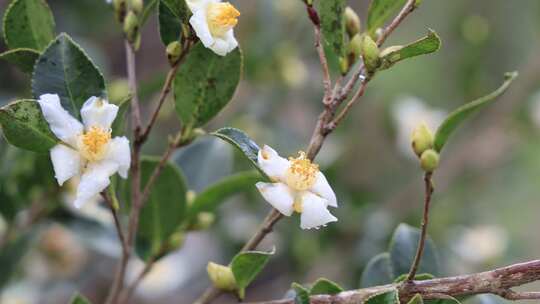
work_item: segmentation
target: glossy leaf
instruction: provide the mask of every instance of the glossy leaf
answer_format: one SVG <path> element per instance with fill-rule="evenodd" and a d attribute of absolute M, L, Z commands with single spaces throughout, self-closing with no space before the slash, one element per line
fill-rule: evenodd
<path fill-rule="evenodd" d="M 2 126 L 2 130 L 7 141 L 13 145 L 20 148 L 36 152 L 47 152 L 58 143 L 58 140 L 49 128 L 48 124 L 44 118 L 38 103 L 34 100 L 25 99 L 14 102 L 0 108 L 0 123 Z"/>
<path fill-rule="evenodd" d="M 395 47 L 391 48 L 389 52 L 383 52 L 382 57 L 381 69 L 386 69 L 390 67 L 394 64 L 400 61 L 417 56 L 429 54 L 439 50 L 441 43 L 439 36 L 433 31 L 430 29 L 428 35 L 414 42 L 405 46 L 399 47 Z"/>
<path fill-rule="evenodd" d="M 240 130 L 235 128 L 225 127 L 227 128 L 222 128 L 210 134 L 222 139 L 231 144 L 241 151 L 243 154 L 263 176 L 267 179 L 269 179 L 262 169 L 258 165 L 257 159 L 260 148 L 247 134 Z"/>
<path fill-rule="evenodd" d="M 343 291 L 343 288 L 336 283 L 325 278 L 319 278 L 313 285 L 310 290 L 310 295 L 315 295 L 322 294 L 331 295 L 336 294 Z"/>
<path fill-rule="evenodd" d="M 254 184 L 262 179 L 260 173 L 256 171 L 248 171 L 231 175 L 212 185 L 197 195 L 195 199 L 189 208 L 188 213 L 188 217 L 191 219 L 195 218 L 200 212 L 214 212 L 218 206 L 222 203 L 229 197 L 240 192 L 254 189 Z"/>
<path fill-rule="evenodd" d="M 234 154 L 233 147 L 220 139 L 210 136 L 198 137 L 193 143 L 177 151 L 172 158 L 174 163 L 180 166 L 187 180 L 188 188 L 196 192 L 200 192 L 209 186 L 215 183 L 229 175 L 233 172 L 233 168 Z"/>
<path fill-rule="evenodd" d="M 39 52 L 35 50 L 27 48 L 19 48 L 17 49 L 10 50 L 0 54 L 0 59 L 4 60 L 16 66 L 23 72 L 28 73 L 32 73 L 34 65 L 39 56 Z"/>
<path fill-rule="evenodd" d="M 491 93 L 464 105 L 454 111 L 445 119 L 436 132 L 434 140 L 434 146 L 437 151 L 440 152 L 448 140 L 451 135 L 459 126 L 464 120 L 481 108 L 489 104 L 504 93 L 508 88 L 513 80 L 517 77 L 518 73 L 517 72 L 505 73 L 505 80 L 500 87 Z"/>
<path fill-rule="evenodd" d="M 36 50 L 43 50 L 54 38 L 54 19 L 50 9 L 44 0 L 14 0 L 8 7 L 4 16 L 4 22 L 3 29 L 6 42 L 10 49 L 23 48 L 28 48 Z"/>
<path fill-rule="evenodd" d="M 0 273 L 0 289 L 8 283 L 11 277 L 16 271 L 23 257 L 24 257 L 30 246 L 34 235 L 30 232 L 22 235 L 18 237 L 14 240 L 6 244 L 0 251 L 0 269 L 3 269 Z"/>
<path fill-rule="evenodd" d="M 408 273 L 415 256 L 420 236 L 420 230 L 405 224 L 400 224 L 395 231 L 390 244 L 390 257 L 395 277 Z M 426 240 L 423 256 L 419 266 L 418 273 L 428 273 L 437 276 L 439 273 L 438 258 L 435 246 L 432 240 L 428 237 Z"/>
<path fill-rule="evenodd" d="M 292 283 L 291 287 L 295 292 L 295 304 L 310 304 L 309 290 L 297 283 Z"/>
<path fill-rule="evenodd" d="M 162 41 L 166 46 L 173 41 L 178 41 L 183 37 L 182 25 L 187 25 L 191 14 L 190 10 L 184 0 L 159 0 L 158 9 L 158 16 L 160 36 Z"/>
<path fill-rule="evenodd" d="M 320 16 L 322 33 L 325 41 L 337 57 L 345 55 L 345 21 L 344 14 L 346 2 L 345 0 L 325 0 L 320 2 L 318 11 Z"/>
<path fill-rule="evenodd" d="M 132 96 L 128 96 L 122 100 L 117 104 L 116 104 L 119 108 L 117 115 L 111 127 L 112 131 L 112 135 L 113 137 L 118 136 L 122 136 L 125 134 L 126 120 L 126 115 L 127 115 L 131 100 Z"/>
<path fill-rule="evenodd" d="M 87 99 L 93 96 L 106 98 L 105 83 L 102 74 L 80 46 L 75 43 L 67 34 L 63 33 L 58 36 L 47 48 L 39 58 L 35 65 L 32 86 L 33 93 L 36 98 L 43 94 L 58 94 L 61 100 L 62 106 L 67 110 L 75 117 L 79 117 L 80 108 Z"/>
<path fill-rule="evenodd" d="M 75 294 L 71 300 L 70 299 L 70 304 L 91 304 L 91 302 L 83 296 L 79 294 Z"/>
<path fill-rule="evenodd" d="M 367 26 L 368 31 L 371 36 L 374 36 L 376 30 L 384 25 L 390 17 L 398 12 L 400 8 L 404 6 L 407 0 L 372 0 L 370 5 L 368 9 Z"/>
<path fill-rule="evenodd" d="M 167 243 L 172 235 L 179 229 L 186 215 L 186 188 L 184 179 L 178 168 L 168 162 L 163 168 L 159 176 L 151 189 L 148 201 L 144 205 L 141 211 L 138 233 L 137 234 L 137 252 L 141 258 L 145 260 L 160 253 L 168 245 Z M 141 161 L 141 188 L 143 189 L 148 181 L 159 161 L 158 159 L 146 157 Z"/>
<path fill-rule="evenodd" d="M 246 252 L 242 252 L 236 255 L 233 259 L 230 266 L 234 275 L 238 288 L 241 290 L 245 289 L 256 277 L 262 270 L 269 260 L 270 256 L 274 254 L 274 251 L 270 252 L 252 251 L 248 251 Z M 241 296 L 244 291 L 240 291 Z"/>
<path fill-rule="evenodd" d="M 176 103 L 176 110 L 182 122 L 189 127 L 198 127 L 205 124 L 219 113 L 227 104 L 232 98 L 240 79 L 242 67 L 242 57 L 239 47 L 224 57 L 217 55 L 212 51 L 204 47 L 203 43 L 198 43 L 190 52 L 183 64 L 182 69 L 179 70 L 174 81 L 174 92 Z"/>
<path fill-rule="evenodd" d="M 372 258 L 368 263 L 365 268 L 362 274 L 360 282 L 360 287 L 363 288 L 375 286 L 388 284 L 393 281 L 393 274 L 390 257 L 389 253 L 385 252 L 377 255 Z"/>
<path fill-rule="evenodd" d="M 364 302 L 364 304 L 400 304 L 399 301 L 399 295 L 397 289 L 394 289 L 394 290 L 376 295 L 371 297 Z"/>
<path fill-rule="evenodd" d="M 146 4 L 142 14 L 140 20 L 141 27 L 147 22 L 149 18 L 155 10 L 156 6 L 157 8 L 158 2 L 160 0 L 151 0 L 147 3 L 149 4 Z"/>

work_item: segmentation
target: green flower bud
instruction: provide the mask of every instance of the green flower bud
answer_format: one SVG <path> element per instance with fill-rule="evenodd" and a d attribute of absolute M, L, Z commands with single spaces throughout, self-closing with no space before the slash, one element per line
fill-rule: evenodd
<path fill-rule="evenodd" d="M 143 0 L 129 0 L 130 2 L 130 9 L 134 11 L 134 13 L 138 15 L 142 13 L 144 7 Z"/>
<path fill-rule="evenodd" d="M 169 43 L 166 49 L 167 57 L 170 64 L 170 65 L 174 65 L 179 59 L 182 53 L 182 46 L 179 41 L 175 41 L 170 43 Z"/>
<path fill-rule="evenodd" d="M 170 251 L 178 249 L 184 244 L 185 239 L 186 235 L 184 232 L 178 231 L 170 236 L 168 240 L 168 246 L 170 250 Z"/>
<path fill-rule="evenodd" d="M 196 197 L 196 192 L 192 190 L 188 190 L 186 193 L 186 197 L 187 205 L 189 208 L 193 203 Z"/>
<path fill-rule="evenodd" d="M 115 13 L 115 18 L 116 18 L 118 22 L 123 23 L 124 20 L 127 13 L 127 4 L 126 0 L 113 0 L 113 6 Z"/>
<path fill-rule="evenodd" d="M 215 215 L 209 212 L 202 212 L 197 215 L 197 218 L 195 222 L 196 223 L 193 223 L 189 229 L 192 230 L 204 230 L 210 228 L 213 223 L 214 223 L 215 219 Z"/>
<path fill-rule="evenodd" d="M 362 41 L 362 54 L 365 66 L 368 72 L 372 73 L 377 70 L 380 65 L 380 60 L 379 56 L 380 52 L 378 47 L 375 41 L 368 35 L 364 35 Z"/>
<path fill-rule="evenodd" d="M 349 61 L 348 57 L 340 57 L 339 59 L 339 63 L 340 71 L 342 75 L 346 75 L 347 74 L 349 70 L 351 65 L 349 62 Z"/>
<path fill-rule="evenodd" d="M 362 39 L 361 35 L 357 34 L 353 36 L 353 37 L 350 41 L 348 47 L 348 49 L 349 55 L 355 57 L 353 58 L 358 58 L 361 56 L 362 52 Z"/>
<path fill-rule="evenodd" d="M 129 11 L 124 21 L 124 24 L 123 29 L 126 36 L 127 40 L 133 44 L 135 43 L 138 38 L 139 34 L 139 21 L 137 17 L 133 11 Z"/>
<path fill-rule="evenodd" d="M 430 173 L 434 171 L 438 166 L 439 162 L 439 155 L 436 151 L 432 149 L 427 149 L 429 150 L 424 151 L 421 156 L 420 161 L 421 166 L 424 171 Z"/>
<path fill-rule="evenodd" d="M 423 152 L 433 147 L 433 135 L 431 131 L 425 123 L 423 123 L 414 129 L 411 137 L 411 141 L 413 150 L 417 156 L 421 156 Z"/>
<path fill-rule="evenodd" d="M 346 7 L 344 14 L 346 29 L 349 36 L 349 37 L 353 37 L 359 33 L 360 33 L 361 28 L 361 24 L 359 16 L 356 13 L 352 8 L 348 7 Z"/>
<path fill-rule="evenodd" d="M 207 271 L 210 279 L 215 287 L 222 290 L 229 291 L 233 291 L 237 289 L 237 285 L 231 268 L 226 266 L 217 264 L 210 261 L 207 266 Z"/>

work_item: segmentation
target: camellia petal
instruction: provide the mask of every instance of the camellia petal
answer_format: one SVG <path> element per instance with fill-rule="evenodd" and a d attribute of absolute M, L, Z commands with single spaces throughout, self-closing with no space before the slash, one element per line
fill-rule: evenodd
<path fill-rule="evenodd" d="M 189 21 L 195 32 L 205 47 L 210 48 L 215 43 L 215 39 L 211 34 L 207 21 L 206 16 L 206 10 L 195 10 L 193 14 Z"/>
<path fill-rule="evenodd" d="M 197 10 L 203 9 L 210 3 L 216 3 L 221 1 L 219 0 L 186 0 L 186 2 L 191 11 L 193 12 Z"/>
<path fill-rule="evenodd" d="M 99 194 L 101 191 L 105 190 L 110 183 L 110 176 L 111 176 L 118 171 L 118 164 L 112 161 L 101 161 L 97 162 L 89 163 L 85 173 L 82 175 L 81 180 L 78 186 L 76 198 L 74 204 L 76 208 L 79 208 L 89 201 L 95 196 Z"/>
<path fill-rule="evenodd" d="M 280 157 L 278 153 L 273 149 L 266 145 L 258 151 L 258 164 L 261 168 L 272 180 L 277 181 L 286 182 L 286 173 L 290 165 L 290 163 L 287 159 Z"/>
<path fill-rule="evenodd" d="M 106 100 L 96 97 L 90 97 L 83 105 L 81 111 L 81 115 L 83 123 L 86 129 L 93 127 L 100 127 L 105 130 L 109 130 L 113 122 L 117 115 L 118 111 L 118 106 L 111 104 Z"/>
<path fill-rule="evenodd" d="M 337 199 L 335 194 L 333 190 L 322 172 L 318 172 L 316 177 L 315 184 L 311 187 L 310 191 L 320 196 L 328 201 L 328 205 L 332 207 L 338 207 L 337 203 Z"/>
<path fill-rule="evenodd" d="M 51 149 L 50 152 L 51 159 L 55 173 L 55 176 L 59 185 L 62 186 L 64 182 L 73 177 L 79 174 L 82 166 L 83 161 L 79 153 L 75 150 L 63 144 L 58 144 Z"/>
<path fill-rule="evenodd" d="M 129 167 L 130 169 L 131 158 L 129 140 L 125 137 L 115 137 L 110 141 L 108 149 L 107 154 L 104 159 L 114 162 L 118 165 L 118 172 L 121 177 L 127 178 Z"/>
<path fill-rule="evenodd" d="M 329 223 L 337 221 L 337 218 L 332 215 L 327 209 L 328 202 L 324 199 L 312 193 L 306 191 L 302 195 L 302 204 L 301 223 L 300 227 L 303 229 L 320 228 L 318 227 L 324 226 Z"/>
<path fill-rule="evenodd" d="M 55 94 L 45 94 L 40 96 L 38 102 L 39 104 L 45 119 L 49 124 L 51 131 L 63 142 L 75 147 L 77 143 L 77 136 L 83 132 L 83 125 L 61 106 L 59 96 Z"/>
<path fill-rule="evenodd" d="M 280 183 L 271 183 L 257 182 L 256 186 L 263 197 L 270 204 L 281 213 L 289 217 L 293 212 L 293 208 L 294 198 L 291 192 L 288 187 L 284 184 Z"/>

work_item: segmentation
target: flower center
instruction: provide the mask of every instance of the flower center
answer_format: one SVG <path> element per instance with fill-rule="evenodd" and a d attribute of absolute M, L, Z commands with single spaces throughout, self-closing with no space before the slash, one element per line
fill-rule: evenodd
<path fill-rule="evenodd" d="M 299 151 L 299 158 L 288 158 L 291 164 L 286 173 L 286 181 L 288 185 L 296 190 L 301 191 L 307 190 L 313 186 L 316 180 L 317 173 L 319 172 L 318 164 L 313 164 L 306 156 L 305 152 Z"/>
<path fill-rule="evenodd" d="M 96 161 L 102 159 L 106 151 L 107 144 L 108 144 L 111 138 L 111 131 L 103 129 L 99 127 L 93 126 L 89 128 L 89 130 L 80 136 L 79 140 L 79 144 L 81 153 L 87 160 L 92 161 Z"/>
<path fill-rule="evenodd" d="M 207 11 L 207 18 L 210 31 L 213 36 L 223 36 L 228 31 L 234 27 L 238 22 L 237 17 L 240 16 L 240 13 L 234 6 L 227 2 L 221 3 L 209 3 Z"/>

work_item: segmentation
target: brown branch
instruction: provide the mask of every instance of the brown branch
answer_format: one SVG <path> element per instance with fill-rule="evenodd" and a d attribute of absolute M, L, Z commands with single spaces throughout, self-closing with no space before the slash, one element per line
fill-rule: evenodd
<path fill-rule="evenodd" d="M 535 300 L 540 299 L 540 292 L 516 292 L 511 290 L 511 288 L 521 286 L 536 281 L 540 280 L 540 260 L 533 260 L 528 262 L 513 265 L 484 272 L 458 276 L 434 279 L 422 281 L 413 281 L 366 288 L 362 289 L 346 291 L 333 295 L 316 295 L 310 297 L 310 303 L 317 304 L 355 304 L 363 301 L 376 294 L 387 292 L 397 289 L 401 300 L 405 303 L 416 294 L 421 294 L 424 299 L 435 299 L 483 294 L 492 294 L 497 295 L 509 300 Z M 283 299 L 260 302 L 256 304 L 294 304 L 296 299 Z"/>
<path fill-rule="evenodd" d="M 425 194 L 423 216 L 421 227 L 421 233 L 417 248 L 416 254 L 407 277 L 407 281 L 411 281 L 414 280 L 416 274 L 421 261 L 425 245 L 427 234 L 427 230 L 429 222 L 429 212 L 432 194 L 433 194 L 432 173 L 427 171 L 424 176 Z"/>
<path fill-rule="evenodd" d="M 127 244 L 119 218 L 118 213 L 111 199 L 108 194 L 104 191 L 100 193 L 102 197 L 107 204 L 113 216 L 114 222 L 118 237 L 121 243 L 122 249 L 124 252 L 127 251 Z"/>
<path fill-rule="evenodd" d="M 314 28 L 315 46 L 319 59 L 322 69 L 324 94 L 323 103 L 328 104 L 331 100 L 331 80 L 329 68 L 327 60 L 322 43 L 322 36 L 320 23 L 320 19 L 317 12 L 313 6 L 306 3 L 306 9 L 309 17 L 313 24 Z"/>

